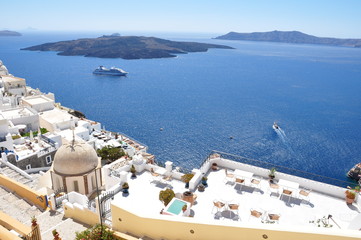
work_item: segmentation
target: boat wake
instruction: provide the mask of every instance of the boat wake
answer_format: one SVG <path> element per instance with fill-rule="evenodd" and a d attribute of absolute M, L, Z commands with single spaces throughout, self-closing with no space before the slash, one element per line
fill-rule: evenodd
<path fill-rule="evenodd" d="M 283 129 L 281 129 L 278 125 L 278 128 L 274 128 L 274 129 L 277 134 L 279 138 L 287 149 L 291 155 L 295 160 L 299 160 L 302 159 L 293 149 L 293 148 L 290 143 L 286 135 L 286 134 Z"/>
<path fill-rule="evenodd" d="M 284 131 L 279 127 L 276 129 L 274 129 L 278 136 L 281 140 L 282 142 L 286 143 L 287 139 L 287 137 Z"/>

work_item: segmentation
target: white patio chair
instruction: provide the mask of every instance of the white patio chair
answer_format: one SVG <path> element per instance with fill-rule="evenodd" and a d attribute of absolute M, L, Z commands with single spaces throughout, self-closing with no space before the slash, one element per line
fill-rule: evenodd
<path fill-rule="evenodd" d="M 173 178 L 171 173 L 170 175 L 166 176 L 163 177 L 163 180 L 168 183 L 170 183 L 172 180 Z"/>
<path fill-rule="evenodd" d="M 240 190 L 241 192 L 242 188 L 246 183 L 245 179 L 236 177 L 235 179 L 235 183 L 238 185 L 240 185 Z"/>
<path fill-rule="evenodd" d="M 267 221 L 272 222 L 279 223 L 279 220 L 281 216 L 279 213 L 267 213 Z"/>
<path fill-rule="evenodd" d="M 257 219 L 260 221 L 261 221 L 266 217 L 265 215 L 265 211 L 261 209 L 255 209 L 251 208 L 250 211 L 250 218 Z"/>
<path fill-rule="evenodd" d="M 238 218 L 239 219 L 240 219 L 239 214 L 239 204 L 237 203 L 229 203 L 228 205 L 228 209 L 230 212 L 230 218 L 232 213 L 233 212 Z"/>
<path fill-rule="evenodd" d="M 212 213 L 213 213 L 215 208 L 217 210 L 216 214 L 223 211 L 225 208 L 226 204 L 223 202 L 219 200 L 214 200 L 213 203 Z"/>
<path fill-rule="evenodd" d="M 281 194 L 280 198 L 282 201 L 282 196 L 288 196 L 288 200 L 287 202 L 288 204 L 293 196 L 293 191 L 292 191 L 288 189 L 283 189 Z"/>
<path fill-rule="evenodd" d="M 260 188 L 261 179 L 256 177 L 255 177 L 251 179 L 250 183 L 252 187 L 256 188 Z"/>
<path fill-rule="evenodd" d="M 150 171 L 152 178 L 150 182 L 160 182 L 162 180 L 160 174 L 156 173 L 155 173 L 153 168 L 151 168 Z"/>
<path fill-rule="evenodd" d="M 269 183 L 269 187 L 268 189 L 271 197 L 274 192 L 277 196 L 278 197 L 280 193 L 280 186 L 278 184 L 274 183 Z"/>
<path fill-rule="evenodd" d="M 310 194 L 312 190 L 310 189 L 300 189 L 299 193 L 298 194 L 298 198 L 301 199 L 301 203 L 304 200 L 308 202 L 310 202 Z"/>
<path fill-rule="evenodd" d="M 172 178 L 173 180 L 172 175 L 165 176 L 159 175 L 160 176 L 156 177 L 160 183 L 167 185 L 170 185 L 171 187 L 172 180 Z"/>
<path fill-rule="evenodd" d="M 235 176 L 233 172 L 229 172 L 226 168 L 225 170 L 225 175 L 226 175 L 224 179 L 224 181 L 227 185 L 227 183 L 231 183 L 233 185 L 235 181 Z"/>

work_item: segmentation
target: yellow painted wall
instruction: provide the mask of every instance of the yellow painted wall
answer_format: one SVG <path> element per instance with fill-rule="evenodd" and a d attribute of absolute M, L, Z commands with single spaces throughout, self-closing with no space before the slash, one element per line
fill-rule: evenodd
<path fill-rule="evenodd" d="M 17 182 L 1 174 L 0 175 L 0 185 L 1 185 L 14 192 L 19 196 L 22 198 L 27 200 L 42 209 L 46 209 L 47 208 L 46 203 L 45 196 L 30 188 L 23 184 Z"/>
<path fill-rule="evenodd" d="M 162 219 L 143 218 L 126 211 L 112 204 L 112 226 L 114 230 L 134 234 L 140 237 L 147 236 L 156 239 L 162 239 L 175 240 L 179 239 L 186 240 L 217 240 L 222 239 L 233 240 L 263 240 L 261 239 L 275 240 L 352 240 L 360 239 L 361 235 L 358 231 L 347 231 L 348 233 L 337 232 L 333 229 L 315 229 L 314 233 L 303 231 L 292 231 L 288 229 L 283 230 L 273 230 L 277 228 L 281 228 L 281 225 L 265 224 L 263 229 L 250 227 L 227 226 L 212 224 L 204 224 L 196 222 L 195 219 L 189 218 L 185 218 L 183 222 Z M 242 225 L 241 221 L 239 224 Z"/>
<path fill-rule="evenodd" d="M 7 229 L 0 225 L 0 240 L 23 240 L 19 237 L 18 237 L 12 233 L 7 230 Z"/>
<path fill-rule="evenodd" d="M 26 235 L 30 233 L 31 231 L 31 227 L 26 225 L 25 225 L 12 217 L 0 211 L 0 225 L 4 227 L 9 230 L 13 230 L 23 235 Z"/>
<path fill-rule="evenodd" d="M 137 238 L 127 235 L 126 234 L 114 231 L 113 236 L 114 234 L 114 237 L 118 240 L 139 240 L 139 238 Z"/>
<path fill-rule="evenodd" d="M 69 207 L 66 205 L 62 208 L 64 208 L 64 216 L 70 218 L 74 219 L 82 223 L 86 224 L 90 226 L 94 226 L 95 224 L 100 223 L 99 221 L 99 217 L 96 213 L 89 210 L 85 208 L 81 209 L 74 207 Z"/>

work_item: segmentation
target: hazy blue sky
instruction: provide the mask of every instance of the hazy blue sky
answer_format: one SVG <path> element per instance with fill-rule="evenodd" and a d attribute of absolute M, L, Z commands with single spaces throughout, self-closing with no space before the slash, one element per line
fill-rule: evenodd
<path fill-rule="evenodd" d="M 361 38 L 361 0 L 224 0 L 220 1 L 204 0 L 183 0 L 179 1 L 171 0 L 103 0 L 99 1 L 85 0 L 64 0 L 58 1 L 46 0 L 33 0 L 29 1 L 23 0 L 4 1 L 1 5 L 0 22 L 0 30 L 8 29 L 21 31 L 29 27 L 41 30 L 92 31 L 107 31 L 111 32 L 134 31 L 138 32 L 147 31 L 190 32 L 225 33 L 230 31 L 245 32 L 280 30 L 298 30 L 310 34 L 320 36 Z"/>

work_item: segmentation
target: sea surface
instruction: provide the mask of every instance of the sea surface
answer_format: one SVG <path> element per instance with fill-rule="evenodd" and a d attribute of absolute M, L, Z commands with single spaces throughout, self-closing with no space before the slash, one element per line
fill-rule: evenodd
<path fill-rule="evenodd" d="M 340 47 L 259 42 L 214 40 L 204 36 L 190 35 L 154 35 L 170 39 L 223 44 L 234 47 L 234 50 L 212 49 L 207 52 L 182 54 L 175 58 L 135 60 L 89 58 L 80 56 L 59 56 L 54 52 L 21 51 L 20 49 L 42 43 L 101 36 L 95 33 L 28 33 L 21 37 L 0 37 L 0 58 L 12 74 L 26 79 L 27 84 L 42 91 L 55 93 L 56 101 L 63 105 L 83 112 L 87 118 L 101 122 L 107 130 L 122 132 L 149 146 L 149 152 L 156 155 L 156 159 L 161 162 L 169 161 L 186 168 L 198 167 L 212 149 L 293 168 L 346 181 L 346 172 L 361 160 L 361 49 Z M 91 73 L 99 65 L 119 67 L 129 72 L 128 77 L 95 76 Z M 272 123 L 278 121 L 282 131 L 273 131 Z"/>

